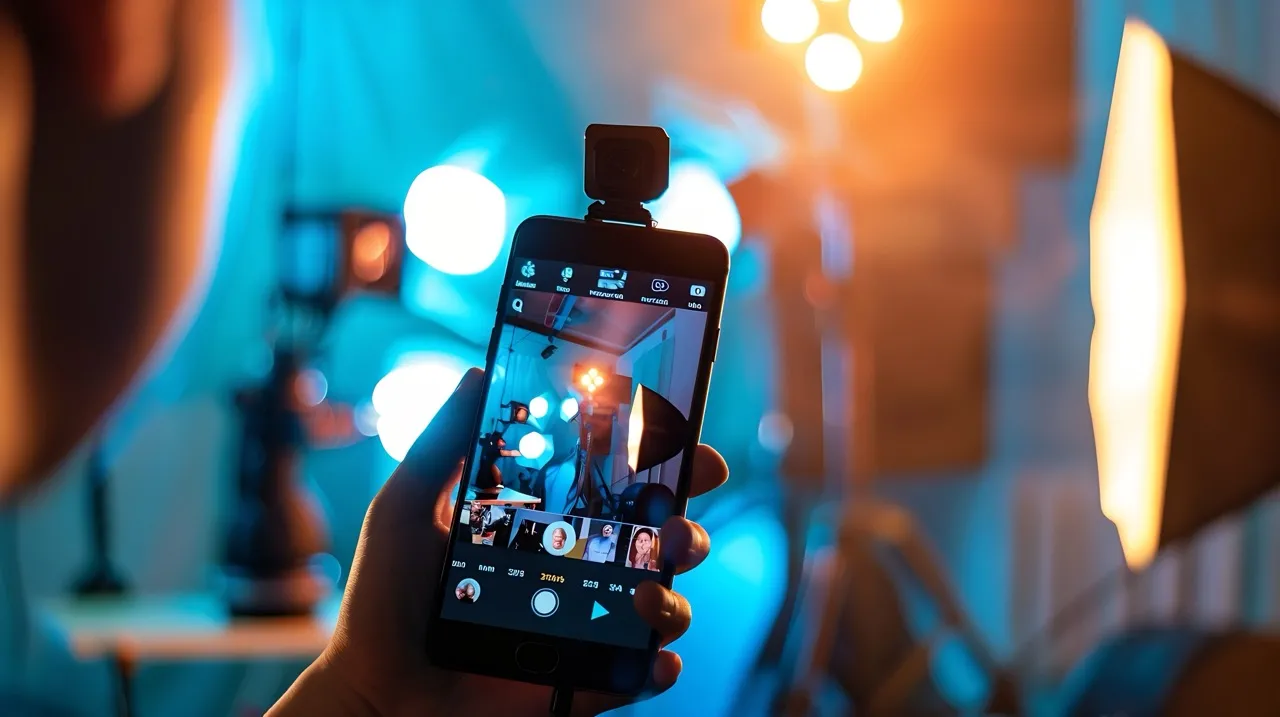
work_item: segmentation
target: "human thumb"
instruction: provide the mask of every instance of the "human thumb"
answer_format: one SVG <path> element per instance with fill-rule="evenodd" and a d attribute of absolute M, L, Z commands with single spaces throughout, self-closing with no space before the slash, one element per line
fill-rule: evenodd
<path fill-rule="evenodd" d="M 419 641 L 405 639 L 406 634 L 421 637 L 425 633 L 434 584 L 444 552 L 444 537 L 432 515 L 445 496 L 465 454 L 482 400 L 483 373 L 473 368 L 468 372 L 377 495 L 367 512 L 353 564 L 333 651 L 344 655 L 348 640 L 386 652 L 399 647 L 405 651 L 405 661 L 421 646 Z M 384 680 L 386 676 L 363 674 L 362 680 Z"/>
<path fill-rule="evenodd" d="M 423 596 L 429 591 L 426 581 L 433 580 L 443 553 L 444 536 L 435 519 L 442 504 L 447 502 L 447 492 L 466 452 L 481 399 L 482 372 L 472 369 L 463 378 L 451 396 L 418 438 L 403 461 L 381 489 L 367 512 L 353 569 L 359 587 L 379 594 L 392 590 Z"/>

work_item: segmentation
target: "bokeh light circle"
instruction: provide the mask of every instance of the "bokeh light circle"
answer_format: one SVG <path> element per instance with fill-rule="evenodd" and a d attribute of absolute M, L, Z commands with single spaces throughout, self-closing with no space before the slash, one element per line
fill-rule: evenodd
<path fill-rule="evenodd" d="M 673 163 L 670 174 L 669 188 L 652 206 L 652 213 L 660 228 L 706 234 L 716 237 L 732 252 L 740 242 L 742 227 L 740 215 L 735 201 L 725 185 L 709 166 L 699 161 L 684 160 Z"/>
<path fill-rule="evenodd" d="M 570 421 L 578 414 L 579 408 L 578 400 L 571 396 L 566 398 L 561 402 L 560 413 L 562 420 L 566 421 Z"/>
<path fill-rule="evenodd" d="M 518 446 L 518 450 L 525 459 L 535 460 L 541 457 L 547 449 L 548 445 L 546 439 L 541 433 L 531 432 L 522 437 L 519 441 Z"/>
<path fill-rule="evenodd" d="M 789 447 L 794 436 L 794 425 L 788 416 L 780 412 L 770 412 L 762 417 L 757 427 L 757 439 L 764 448 L 772 453 L 781 454 Z"/>
<path fill-rule="evenodd" d="M 821 89 L 832 92 L 840 92 L 850 89 L 860 77 L 863 65 L 862 56 L 852 39 L 837 33 L 827 33 L 815 38 L 810 44 L 805 53 L 805 68 L 810 79 Z"/>
<path fill-rule="evenodd" d="M 793 44 L 804 42 L 814 35 L 819 25 L 819 12 L 812 0 L 766 0 L 761 10 L 761 21 L 766 34 L 778 42 Z"/>
<path fill-rule="evenodd" d="M 402 461 L 413 443 L 448 399 L 462 378 L 465 370 L 461 363 L 448 357 L 428 355 L 409 359 L 392 370 L 377 383 L 372 393 L 372 405 L 377 414 L 376 430 L 385 451 L 395 460 Z"/>
<path fill-rule="evenodd" d="M 899 0 L 849 0 L 848 15 L 851 28 L 860 37 L 870 42 L 889 42 L 897 37 L 901 29 L 904 18 L 903 8 Z"/>
<path fill-rule="evenodd" d="M 546 416 L 549 409 L 549 405 L 547 399 L 542 396 L 535 396 L 529 403 L 529 410 L 530 414 L 533 418 L 540 419 Z"/>
<path fill-rule="evenodd" d="M 490 267 L 501 253 L 506 233 L 506 202 L 502 191 L 492 182 L 477 172 L 461 167 L 440 164 L 423 171 L 411 184 L 404 203 L 407 246 L 414 255 L 439 271 L 455 275 L 476 274 Z"/>

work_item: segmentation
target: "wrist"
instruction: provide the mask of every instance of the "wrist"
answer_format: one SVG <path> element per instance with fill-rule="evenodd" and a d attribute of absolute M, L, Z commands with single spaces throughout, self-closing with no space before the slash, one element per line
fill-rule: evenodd
<path fill-rule="evenodd" d="M 327 660 L 326 656 L 321 656 L 304 671 L 264 717 L 381 717 L 380 713 L 372 703 L 346 682 Z"/>

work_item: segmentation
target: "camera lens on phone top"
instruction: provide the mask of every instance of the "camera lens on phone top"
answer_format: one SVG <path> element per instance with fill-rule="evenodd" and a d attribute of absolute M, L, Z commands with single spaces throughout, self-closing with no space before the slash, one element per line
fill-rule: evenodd
<path fill-rule="evenodd" d="M 652 178 L 653 148 L 643 140 L 627 138 L 607 138 L 601 140 L 596 147 L 595 155 L 596 163 L 596 180 L 601 188 L 622 195 L 642 192 Z"/>

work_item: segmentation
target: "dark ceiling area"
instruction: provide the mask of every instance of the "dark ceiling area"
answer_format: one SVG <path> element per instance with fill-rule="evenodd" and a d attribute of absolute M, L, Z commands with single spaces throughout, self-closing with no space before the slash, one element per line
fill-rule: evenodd
<path fill-rule="evenodd" d="M 516 290 L 514 295 L 523 300 L 524 307 L 520 315 L 508 315 L 508 322 L 525 329 L 617 355 L 624 354 L 674 316 L 674 310 L 669 308 L 604 299 Z"/>

